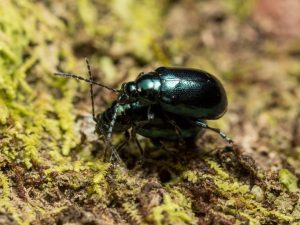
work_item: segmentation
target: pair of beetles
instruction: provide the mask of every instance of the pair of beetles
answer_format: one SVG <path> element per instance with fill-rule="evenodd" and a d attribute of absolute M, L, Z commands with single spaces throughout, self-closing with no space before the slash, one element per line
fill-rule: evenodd
<path fill-rule="evenodd" d="M 206 120 L 212 120 L 220 118 L 226 111 L 227 107 L 227 97 L 224 88 L 218 79 L 207 72 L 197 69 L 165 67 L 160 67 L 151 72 L 145 73 L 140 73 L 136 80 L 131 82 L 123 83 L 121 89 L 117 90 L 97 82 L 93 80 L 89 63 L 87 59 L 86 60 L 89 76 L 89 80 L 71 73 L 57 72 L 55 75 L 67 77 L 72 77 L 90 83 L 90 88 L 92 103 L 93 118 L 96 123 L 96 133 L 104 135 L 106 142 L 106 146 L 110 146 L 113 154 L 118 158 L 118 153 L 111 144 L 111 137 L 113 132 L 127 132 L 131 127 L 131 136 L 136 142 L 140 150 L 142 150 L 136 138 L 136 134 L 149 138 L 156 143 L 163 141 L 179 141 L 191 142 L 202 129 L 210 129 L 217 133 L 228 142 L 232 144 L 232 140 L 217 128 L 213 128 L 207 125 Z M 100 114 L 95 115 L 93 93 L 93 85 L 97 85 L 105 88 L 117 93 L 117 98 L 110 107 Z"/>

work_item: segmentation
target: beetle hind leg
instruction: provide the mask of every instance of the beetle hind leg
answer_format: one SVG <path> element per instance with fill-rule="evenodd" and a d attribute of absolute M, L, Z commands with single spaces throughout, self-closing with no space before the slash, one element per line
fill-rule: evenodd
<path fill-rule="evenodd" d="M 205 121 L 201 120 L 196 120 L 196 122 L 195 123 L 205 129 L 208 129 L 214 131 L 214 132 L 219 134 L 224 140 L 230 144 L 233 144 L 233 140 L 227 136 L 224 132 L 217 128 L 215 128 L 208 126 L 208 125 Z"/>

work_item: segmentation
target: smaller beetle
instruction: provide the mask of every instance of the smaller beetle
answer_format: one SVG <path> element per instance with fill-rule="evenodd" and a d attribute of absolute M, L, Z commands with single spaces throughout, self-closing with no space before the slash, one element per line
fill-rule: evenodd
<path fill-rule="evenodd" d="M 135 131 L 133 137 L 136 141 L 135 134 L 137 133 L 143 136 L 153 139 L 172 139 L 176 133 L 176 139 L 186 139 L 195 135 L 202 129 L 210 129 L 217 133 L 228 142 L 232 143 L 231 139 L 218 129 L 214 128 L 208 126 L 205 120 L 218 119 L 226 112 L 227 106 L 227 99 L 225 91 L 219 80 L 212 75 L 204 71 L 194 69 L 161 67 L 152 72 L 140 74 L 136 81 L 123 84 L 120 90 L 115 89 L 94 81 L 91 72 L 90 66 L 88 60 L 86 59 L 87 66 L 90 79 L 86 79 L 75 74 L 60 72 L 54 73 L 55 75 L 74 78 L 90 83 L 90 91 L 92 102 L 92 108 L 93 118 L 96 123 L 96 132 L 103 133 L 106 137 L 106 147 L 111 146 L 112 152 L 115 157 L 120 158 L 111 143 L 111 138 L 113 131 L 126 131 L 131 128 Z M 95 115 L 92 84 L 111 90 L 111 91 L 118 93 L 118 98 L 113 103 L 111 107 L 101 114 Z M 155 132 L 157 128 L 162 132 Z"/>
<path fill-rule="evenodd" d="M 115 114 L 115 121 L 112 132 L 124 132 L 132 128 L 134 129 L 135 133 L 140 134 L 140 135 L 151 139 L 164 140 L 180 140 L 193 139 L 203 128 L 210 129 L 216 132 L 229 142 L 231 141 L 226 135 L 217 129 L 208 126 L 205 120 L 197 118 L 197 119 L 186 117 L 164 111 L 159 105 L 145 105 L 138 101 L 125 104 L 120 104 L 116 101 L 114 101 L 111 106 L 102 113 L 96 116 L 96 132 L 100 134 L 108 134 L 111 122 Z"/>
<path fill-rule="evenodd" d="M 168 113 L 167 120 L 164 113 L 159 105 L 151 105 L 151 111 L 149 111 L 149 106 L 144 105 L 139 102 L 135 102 L 124 104 L 120 104 L 116 107 L 118 101 L 114 101 L 113 104 L 102 113 L 97 115 L 96 124 L 96 132 L 101 135 L 108 136 L 113 116 L 116 115 L 112 133 L 120 132 L 124 132 L 126 137 L 125 142 L 121 143 L 115 151 L 117 151 L 128 142 L 129 134 L 128 130 L 131 128 L 131 138 L 133 139 L 140 151 L 143 159 L 144 157 L 144 152 L 136 136 L 136 134 L 149 138 L 154 144 L 164 147 L 162 142 L 169 141 L 180 143 L 191 143 L 202 129 L 202 127 L 183 117 L 173 114 Z M 176 129 L 172 122 L 167 122 L 168 120 L 176 122 Z"/>
<path fill-rule="evenodd" d="M 116 109 L 116 117 L 114 126 L 112 132 L 125 132 L 132 128 L 134 132 L 132 136 L 135 140 L 135 133 L 148 138 L 159 141 L 161 140 L 180 141 L 182 140 L 193 139 L 202 128 L 203 127 L 191 119 L 174 114 L 164 112 L 162 108 L 158 105 L 151 105 L 151 107 L 145 105 L 138 101 L 125 104 L 119 104 L 117 108 L 116 107 L 117 102 L 116 101 L 112 103 L 111 107 L 107 108 L 103 113 L 97 115 L 96 120 L 96 132 L 100 134 L 107 134 L 110 127 L 110 124 L 114 115 L 114 110 Z M 204 119 L 202 122 L 205 123 Z"/>

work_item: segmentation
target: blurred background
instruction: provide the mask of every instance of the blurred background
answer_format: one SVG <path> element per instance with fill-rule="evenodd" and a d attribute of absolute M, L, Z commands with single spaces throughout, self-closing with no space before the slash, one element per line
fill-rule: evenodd
<path fill-rule="evenodd" d="M 208 122 L 210 125 L 221 128 L 241 147 L 242 151 L 254 158 L 259 168 L 276 173 L 282 168 L 289 169 L 296 177 L 300 177 L 300 37 L 300 1 L 296 0 L 155 0 L 81 0 L 51 1 L 1 0 L 0 8 L 0 158 L 2 186 L 5 190 L 4 180 L 13 186 L 14 195 L 7 190 L 6 197 L 21 199 L 28 198 L 25 189 L 31 187 L 32 193 L 39 193 L 35 182 L 43 182 L 41 172 L 47 177 L 56 176 L 59 183 L 68 183 L 63 176 L 63 171 L 73 171 L 78 182 L 87 179 L 94 179 L 93 190 L 100 196 L 105 196 L 96 188 L 106 183 L 104 174 L 101 178 L 88 175 L 84 177 L 76 177 L 78 171 L 107 171 L 108 166 L 97 164 L 99 160 L 93 153 L 88 141 L 98 139 L 93 133 L 94 124 L 89 122 L 91 109 L 89 93 L 89 85 L 74 80 L 54 77 L 53 72 L 60 71 L 71 72 L 87 76 L 84 58 L 89 57 L 95 79 L 116 88 L 126 81 L 134 80 L 141 71 L 148 72 L 160 66 L 172 66 L 193 67 L 208 71 L 222 80 L 229 99 L 228 111 L 220 120 Z M 197 145 L 207 152 L 225 144 L 217 135 L 207 131 Z M 101 113 L 116 98 L 112 93 L 96 88 L 96 112 Z M 16 215 L 11 209 L 12 219 L 18 223 L 33 221 L 40 212 L 35 208 L 27 205 L 25 210 Z M 0 203 L 9 211 L 11 206 L 7 199 L 7 203 Z M 30 181 L 20 179 L 29 173 Z M 43 184 L 52 191 L 55 186 Z M 38 195 L 33 194 L 31 198 L 35 199 Z"/>

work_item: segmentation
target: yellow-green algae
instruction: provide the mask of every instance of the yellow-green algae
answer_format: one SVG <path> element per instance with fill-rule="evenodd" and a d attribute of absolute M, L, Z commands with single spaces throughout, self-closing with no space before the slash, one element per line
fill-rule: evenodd
<path fill-rule="evenodd" d="M 224 42 L 222 48 L 212 46 L 219 41 L 214 35 L 220 26 L 225 38 L 232 35 L 227 26 L 243 26 L 236 21 L 246 21 L 255 1 L 236 4 L 230 0 L 225 2 L 211 1 L 184 1 L 176 3 L 167 0 L 161 1 L 116 0 L 112 1 L 94 0 L 37 2 L 10 0 L 0 1 L 0 167 L 0 201 L 1 223 L 22 224 L 69 224 L 90 221 L 99 224 L 240 224 L 247 222 L 251 224 L 299 224 L 300 212 L 298 178 L 286 169 L 253 173 L 254 169 L 241 158 L 232 158 L 229 153 L 222 158 L 218 139 L 204 137 L 199 150 L 177 156 L 180 160 L 170 153 L 157 152 L 148 143 L 144 144 L 153 154 L 143 166 L 138 165 L 128 170 L 120 166 L 102 162 L 101 147 L 94 153 L 95 146 L 87 141 L 81 142 L 82 137 L 76 125 L 78 116 L 91 109 L 88 104 L 73 104 L 73 99 L 88 98 L 88 84 L 77 85 L 76 81 L 54 77 L 51 74 L 57 70 L 85 73 L 83 57 L 91 57 L 92 65 L 104 72 L 103 79 L 112 85 L 127 74 L 133 79 L 139 71 L 152 69 L 159 65 L 179 65 L 200 67 L 224 77 L 230 101 L 235 103 L 226 121 L 219 121 L 215 124 L 226 130 L 239 123 L 245 124 L 243 134 L 233 129 L 231 136 L 241 142 L 243 147 L 260 159 L 254 149 L 266 148 L 275 150 L 272 153 L 288 160 L 282 167 L 292 164 L 299 173 L 299 146 L 291 153 L 287 137 L 280 133 L 287 123 L 293 123 L 292 118 L 296 118 L 298 105 L 293 99 L 300 96 L 296 83 L 300 69 L 296 59 L 285 53 L 264 46 L 265 56 L 247 57 L 247 48 L 240 48 L 241 60 L 225 47 L 232 44 L 235 48 L 235 42 Z M 267 92 L 262 93 L 250 84 L 257 82 L 269 87 L 268 81 L 281 85 L 283 96 L 278 98 L 284 107 L 276 106 L 278 99 L 272 99 L 273 95 Z M 229 22 L 222 25 L 217 25 L 209 19 L 213 16 L 215 6 L 221 7 Z M 284 64 L 280 68 L 268 54 L 282 54 Z M 257 140 L 250 139 L 250 143 L 259 143 L 259 147 L 249 148 L 248 131 L 261 138 Z M 258 201 L 252 189 L 255 184 L 265 196 Z M 258 122 L 256 134 L 249 121 Z M 256 93 L 261 93 L 261 101 L 253 102 Z M 265 108 L 266 102 L 273 102 L 272 110 Z M 283 82 L 278 74 L 286 74 Z M 285 207 L 286 201 L 294 207 Z M 243 104 L 251 99 L 253 104 Z M 257 72 L 259 78 L 251 78 Z M 122 151 L 131 151 L 128 147 Z M 275 73 L 274 77 L 266 76 Z"/>

